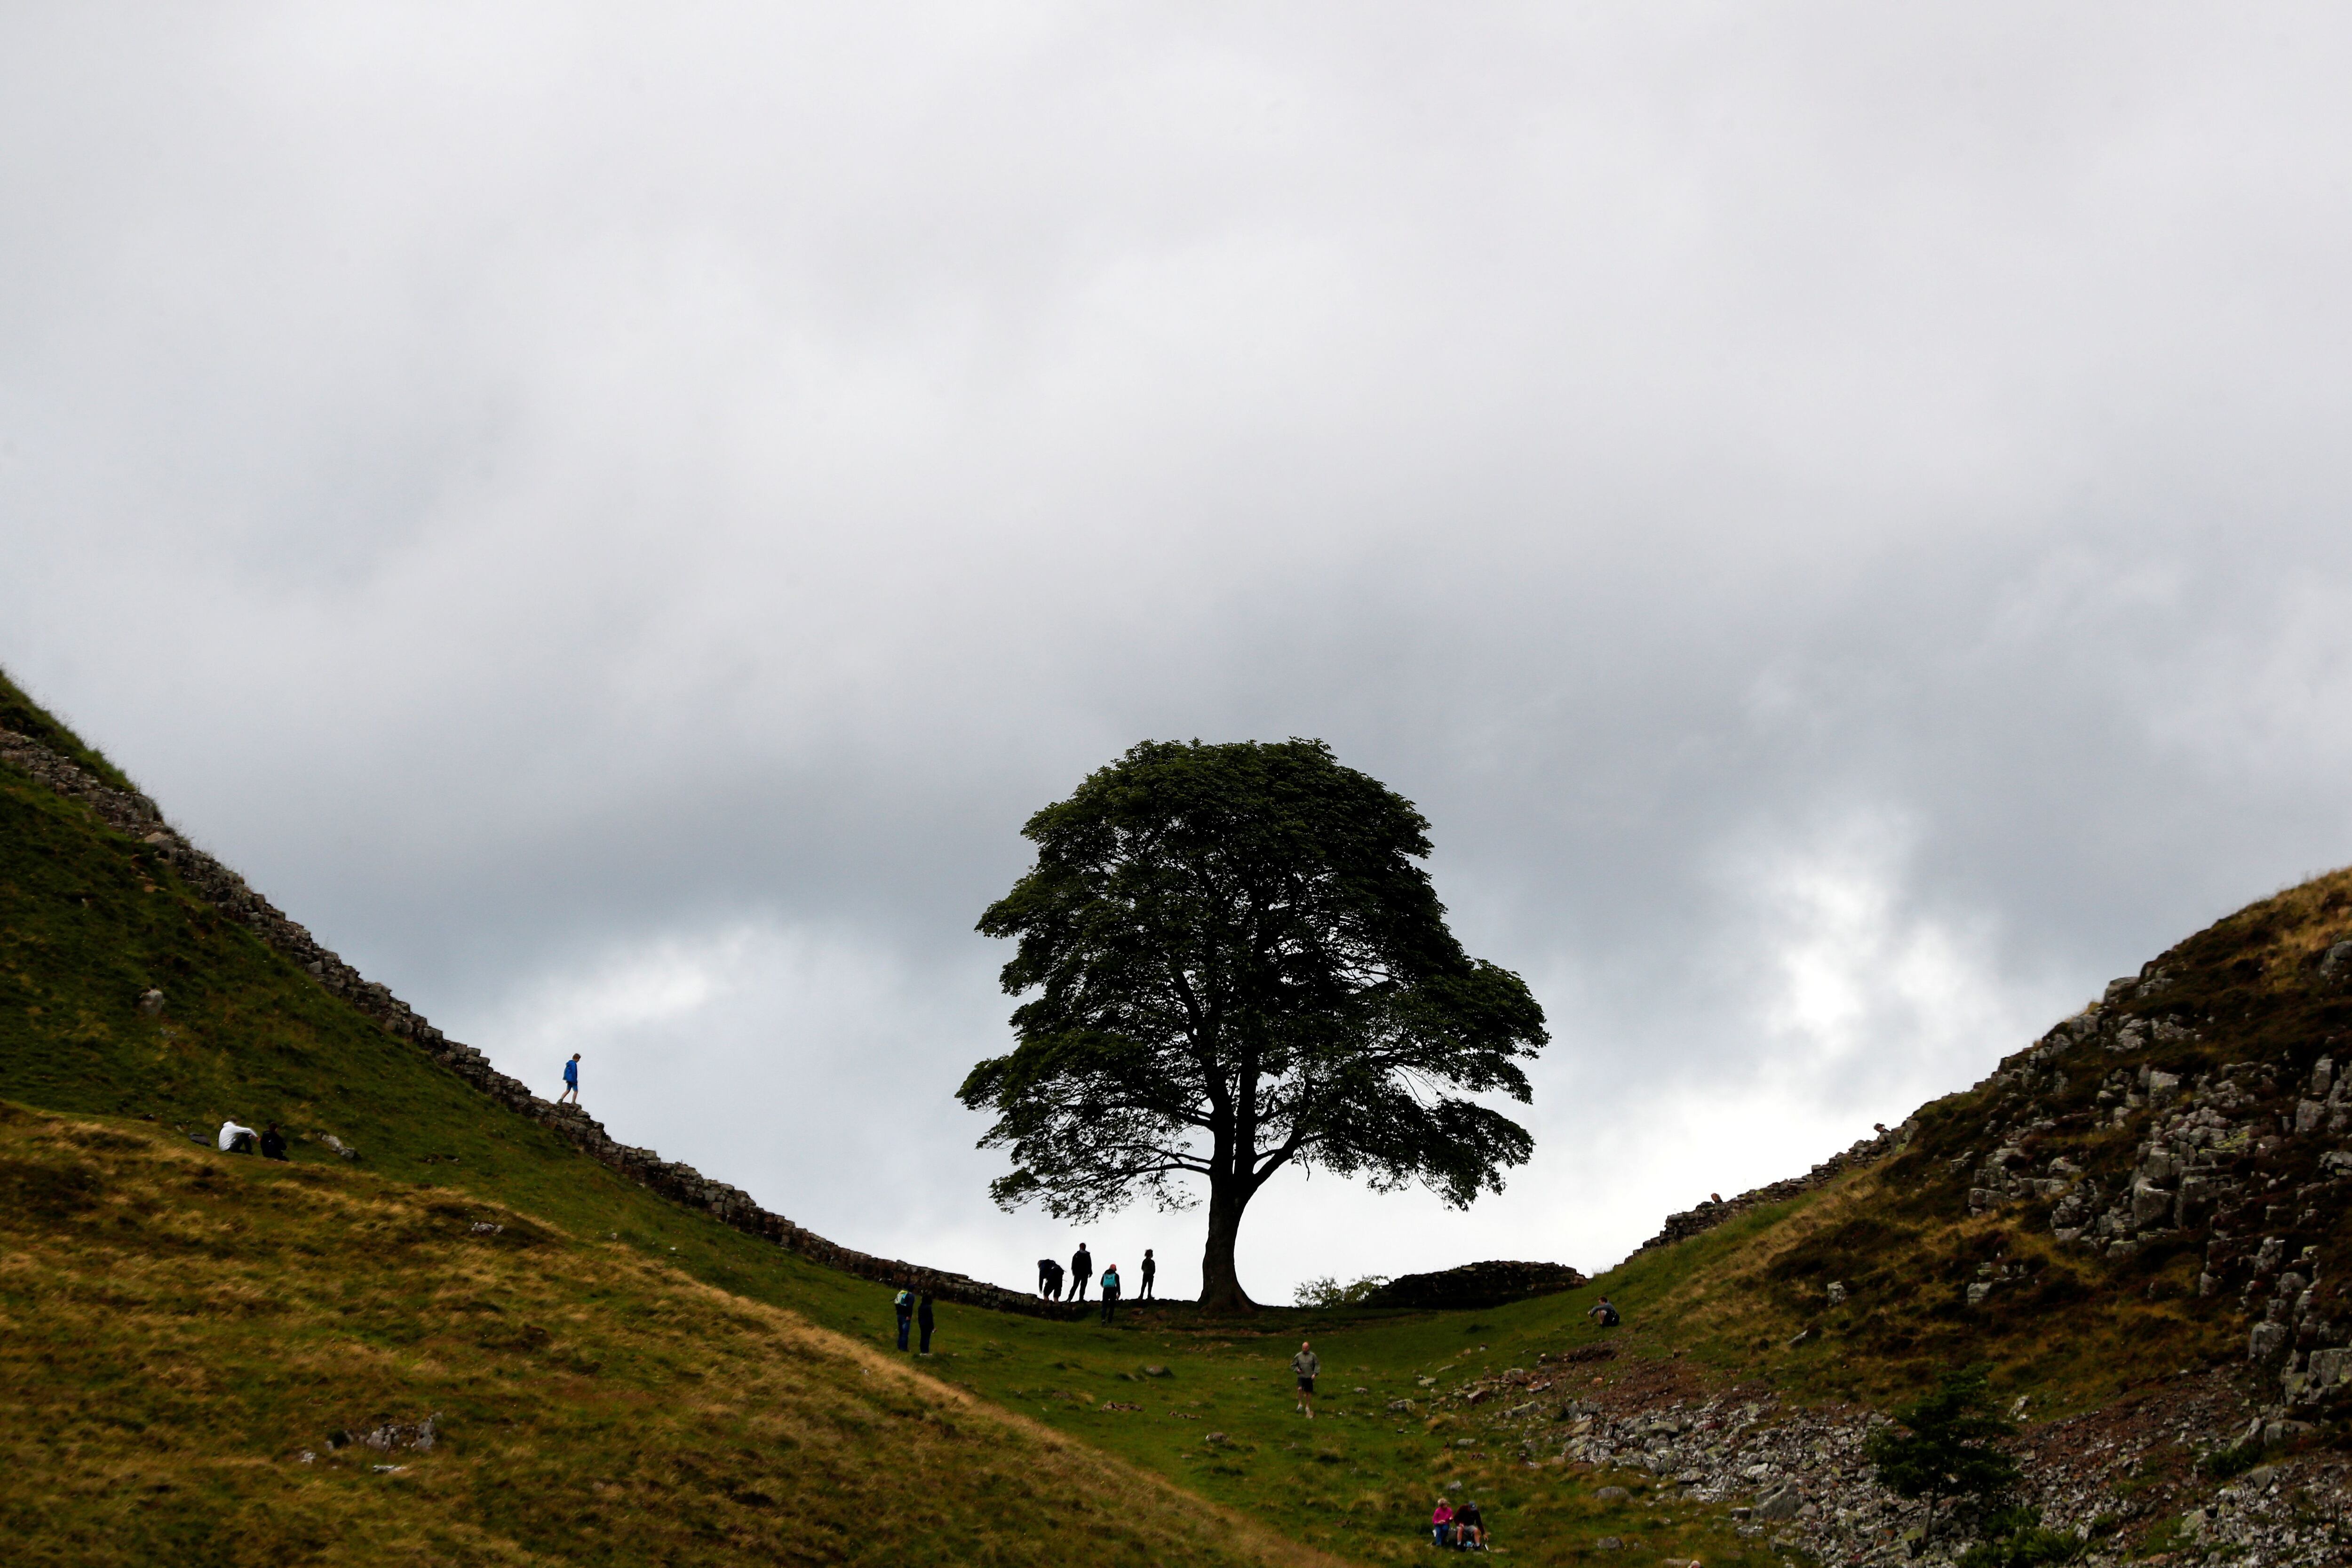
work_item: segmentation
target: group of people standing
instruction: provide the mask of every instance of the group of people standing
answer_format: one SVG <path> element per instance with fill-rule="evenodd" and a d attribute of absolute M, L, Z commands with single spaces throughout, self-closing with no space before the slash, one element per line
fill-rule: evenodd
<path fill-rule="evenodd" d="M 1067 1269 L 1068 1300 L 1084 1302 L 1089 1282 L 1097 1279 L 1093 1258 L 1085 1242 L 1081 1241 Z M 1117 1263 L 1107 1265 L 1099 1275 L 1100 1321 L 1110 1323 L 1123 1288 Z M 1062 1264 L 1049 1258 L 1038 1260 L 1038 1291 L 1043 1300 L 1064 1300 L 1065 1272 Z M 1146 1249 L 1139 1268 L 1139 1286 L 1136 1300 L 1153 1300 L 1157 1266 L 1152 1248 Z"/>
<path fill-rule="evenodd" d="M 919 1328 L 919 1348 L 916 1352 L 919 1356 L 929 1357 L 935 1327 L 935 1316 L 932 1291 L 906 1285 L 896 1293 L 894 1302 L 897 1322 L 897 1348 L 903 1352 L 909 1348 L 910 1329 Z"/>

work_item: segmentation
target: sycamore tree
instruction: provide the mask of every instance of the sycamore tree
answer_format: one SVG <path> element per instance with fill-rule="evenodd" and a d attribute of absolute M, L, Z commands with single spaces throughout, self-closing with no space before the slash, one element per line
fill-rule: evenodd
<path fill-rule="evenodd" d="M 1251 1306 L 1234 1270 L 1235 1238 L 1248 1203 L 1282 1169 L 1319 1167 L 1391 1191 L 1419 1182 L 1457 1208 L 1502 1187 L 1502 1171 L 1530 1157 L 1529 1133 L 1471 1095 L 1530 1096 L 1520 1064 L 1546 1044 L 1543 1011 L 1517 975 L 1463 952 L 1424 870 L 1428 825 L 1412 805 L 1370 776 L 1340 765 L 1324 742 L 1296 739 L 1281 743 L 1142 742 L 1026 823 L 1036 863 L 979 921 L 980 931 L 1017 943 L 1001 975 L 1006 993 L 1025 998 L 1013 1015 L 1014 1050 L 975 1066 L 958 1092 L 964 1105 L 996 1117 L 980 1146 L 1008 1149 L 1013 1166 L 991 1190 L 1006 1210 L 1034 1200 L 1058 1218 L 1088 1220 L 1143 1195 L 1167 1210 L 1208 1203 L 1201 1302 L 1227 1309 Z"/>

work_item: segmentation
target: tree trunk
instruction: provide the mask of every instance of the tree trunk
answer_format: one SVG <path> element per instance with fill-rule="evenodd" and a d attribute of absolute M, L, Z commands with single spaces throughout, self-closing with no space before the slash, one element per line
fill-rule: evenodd
<path fill-rule="evenodd" d="M 1239 1284 L 1234 1254 L 1239 1223 L 1247 1196 L 1238 1195 L 1227 1183 L 1213 1179 L 1209 1208 L 1207 1238 L 1203 1256 L 1201 1305 L 1213 1310 L 1248 1311 L 1256 1308 Z"/>

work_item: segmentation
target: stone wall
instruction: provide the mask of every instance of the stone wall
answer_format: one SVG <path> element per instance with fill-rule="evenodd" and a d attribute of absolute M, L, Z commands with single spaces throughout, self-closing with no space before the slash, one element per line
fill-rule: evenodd
<path fill-rule="evenodd" d="M 652 1150 L 620 1144 L 582 1110 L 541 1100 L 520 1082 L 494 1069 L 480 1050 L 447 1037 L 382 984 L 370 981 L 246 883 L 243 878 L 173 830 L 149 796 L 111 788 L 58 752 L 21 734 L 0 729 L 0 763 L 16 769 L 66 797 L 87 805 L 110 827 L 148 845 L 188 886 L 310 975 L 316 983 L 507 1110 L 550 1128 L 587 1155 L 665 1198 L 838 1271 L 886 1283 L 912 1282 L 945 1300 L 1045 1317 L 1068 1317 L 1086 1310 L 907 1261 L 879 1258 L 837 1245 L 761 1206 L 740 1188 L 709 1179 L 684 1163 L 663 1160 Z"/>
<path fill-rule="evenodd" d="M 1554 1263 L 1496 1260 L 1464 1265 L 1452 1269 L 1401 1277 L 1386 1282 L 1365 1298 L 1366 1306 L 1425 1310 L 1475 1310 L 1579 1288 L 1590 1281 L 1573 1268 Z"/>

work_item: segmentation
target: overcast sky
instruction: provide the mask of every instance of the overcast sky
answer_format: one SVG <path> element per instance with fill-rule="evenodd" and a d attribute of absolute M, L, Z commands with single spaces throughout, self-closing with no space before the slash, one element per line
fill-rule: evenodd
<path fill-rule="evenodd" d="M 1020 822 L 1139 739 L 1322 737 L 1431 817 L 1435 879 L 1465 944 L 1528 978 L 1556 1037 L 1535 1075 L 1536 1160 L 1466 1215 L 1318 1177 L 1270 1188 L 1243 1230 L 1244 1283 L 1277 1300 L 1303 1276 L 1400 1272 L 1496 1256 L 1608 1265 L 1693 1201 L 1790 1174 L 1983 1071 L 2165 944 L 2352 852 L 2352 16 L 2340 6 L 1986 5 L 0 5 L 0 661 L 331 946 L 546 1094 L 578 1048 L 592 1112 L 845 1243 L 1013 1281 L 1084 1235 L 1102 1262 L 1158 1249 L 1171 1292 L 1197 1289 L 1200 1218 L 1136 1210 L 1082 1231 L 992 1209 L 960 1077 L 1007 1044 L 997 947 L 971 928 L 1027 864 Z"/>

